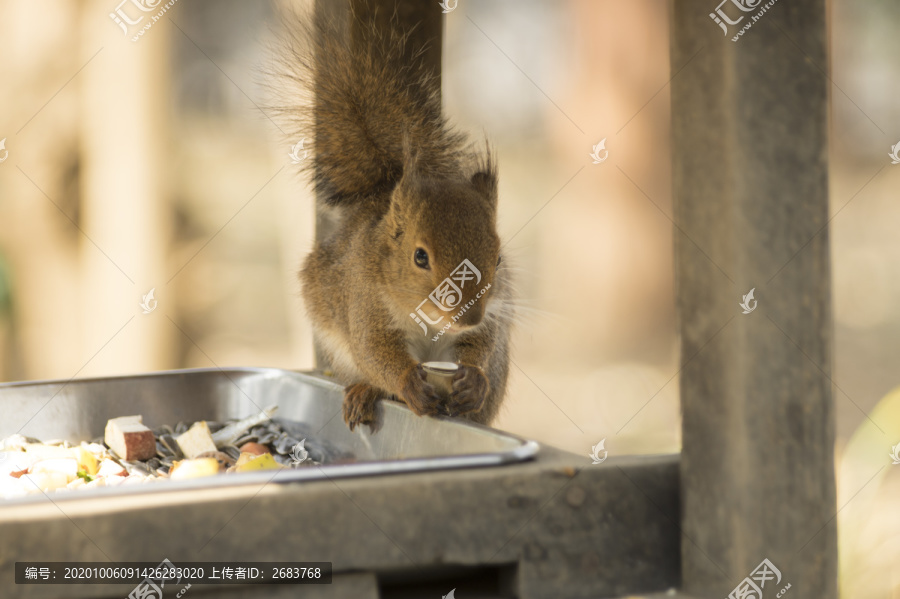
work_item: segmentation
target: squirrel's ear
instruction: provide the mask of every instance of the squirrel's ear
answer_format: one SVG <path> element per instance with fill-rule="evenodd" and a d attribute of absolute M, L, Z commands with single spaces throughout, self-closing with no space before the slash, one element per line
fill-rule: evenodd
<path fill-rule="evenodd" d="M 388 226 L 389 234 L 394 241 L 399 241 L 403 236 L 405 225 L 404 219 L 395 202 L 393 202 L 386 216 L 386 221 Z"/>
<path fill-rule="evenodd" d="M 391 192 L 390 204 L 385 217 L 385 221 L 387 225 L 390 236 L 395 242 L 402 238 L 406 225 L 404 205 L 402 198 L 404 192 L 402 183 Z"/>

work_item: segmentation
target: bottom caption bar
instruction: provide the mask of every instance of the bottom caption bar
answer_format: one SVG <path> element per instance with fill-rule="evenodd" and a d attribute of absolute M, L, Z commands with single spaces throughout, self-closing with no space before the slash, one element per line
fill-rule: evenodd
<path fill-rule="evenodd" d="M 203 584 L 332 584 L 332 562 L 184 562 L 174 563 L 167 558 L 160 562 L 15 562 L 15 584 L 137 584 L 135 597 L 162 597 L 162 590 L 168 585 L 171 589 L 178 585 Z"/>

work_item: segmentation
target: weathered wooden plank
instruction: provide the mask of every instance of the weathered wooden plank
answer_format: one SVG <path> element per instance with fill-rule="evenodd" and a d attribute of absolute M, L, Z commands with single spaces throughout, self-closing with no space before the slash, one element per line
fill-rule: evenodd
<path fill-rule="evenodd" d="M 336 575 L 361 572 L 425 580 L 465 567 L 496 568 L 499 587 L 513 590 L 520 599 L 555 599 L 620 596 L 631 593 L 661 591 L 679 584 L 678 473 L 677 456 L 611 458 L 602 464 L 592 466 L 589 459 L 546 447 L 535 461 L 502 467 L 456 470 L 279 485 L 254 486 L 90 500 L 44 501 L 32 506 L 7 506 L 0 510 L 0 584 L 10 598 L 58 596 L 59 588 L 12 584 L 15 561 L 39 559 L 50 561 L 173 561 L 332 561 Z M 65 588 L 68 597 L 121 597 L 128 593 L 113 585 L 71 585 Z M 347 597 L 336 589 L 332 594 L 318 588 L 323 597 Z"/>

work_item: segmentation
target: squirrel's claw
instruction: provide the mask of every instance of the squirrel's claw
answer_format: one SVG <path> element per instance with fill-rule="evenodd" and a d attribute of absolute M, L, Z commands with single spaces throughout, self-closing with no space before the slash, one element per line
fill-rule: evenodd
<path fill-rule="evenodd" d="M 441 414 L 446 414 L 446 410 L 442 407 L 442 399 L 433 385 L 426 381 L 426 374 L 420 363 L 408 369 L 403 379 L 404 383 L 401 398 L 414 413 L 421 416 L 426 415 L 431 416 Z"/>
<path fill-rule="evenodd" d="M 451 416 L 457 416 L 480 411 L 483 407 L 489 388 L 489 381 L 481 369 L 475 366 L 460 365 L 452 381 L 452 392 L 449 399 L 448 410 Z"/>
<path fill-rule="evenodd" d="M 369 385 L 360 383 L 346 387 L 343 405 L 343 419 L 352 432 L 357 425 L 368 424 L 374 433 L 376 421 L 376 404 L 383 397 L 383 393 L 378 389 Z"/>

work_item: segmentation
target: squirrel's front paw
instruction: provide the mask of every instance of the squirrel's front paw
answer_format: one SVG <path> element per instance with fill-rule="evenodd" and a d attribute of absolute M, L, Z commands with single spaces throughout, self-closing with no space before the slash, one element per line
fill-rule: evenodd
<path fill-rule="evenodd" d="M 355 426 L 365 424 L 374 429 L 376 421 L 376 404 L 383 397 L 383 393 L 378 389 L 367 384 L 360 383 L 346 387 L 343 405 L 343 417 L 350 430 L 354 430 Z"/>
<path fill-rule="evenodd" d="M 478 366 L 460 365 L 452 380 L 452 391 L 449 398 L 448 409 L 452 417 L 480 411 L 483 407 L 489 390 L 489 382 L 483 371 Z"/>
<path fill-rule="evenodd" d="M 418 364 L 408 369 L 403 378 L 403 386 L 401 398 L 416 415 L 434 415 L 445 413 L 441 406 L 442 399 L 433 385 L 426 381 L 426 374 L 421 365 Z"/>

